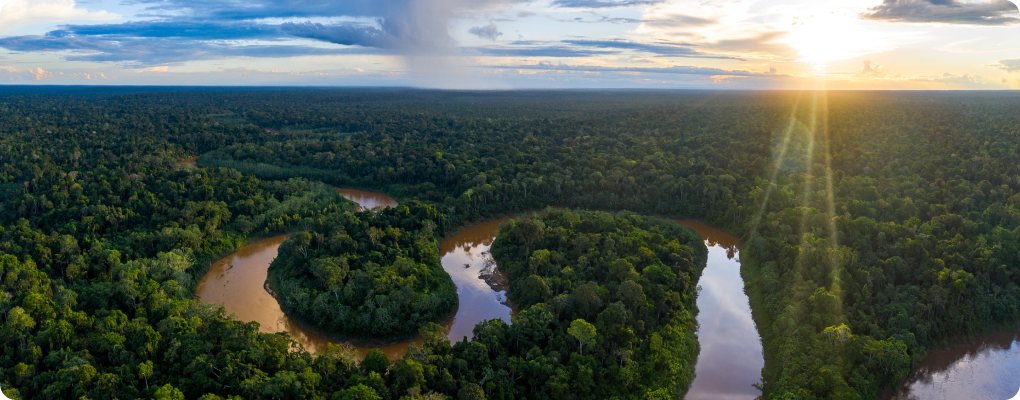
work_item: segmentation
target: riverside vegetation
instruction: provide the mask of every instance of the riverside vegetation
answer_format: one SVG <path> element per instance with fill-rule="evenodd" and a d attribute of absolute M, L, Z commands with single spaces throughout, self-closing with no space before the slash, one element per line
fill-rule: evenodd
<path fill-rule="evenodd" d="M 701 219 L 742 235 L 741 262 L 765 354 L 761 388 L 765 398 L 872 398 L 901 381 L 928 349 L 999 327 L 1016 325 L 1020 308 L 1020 119 L 1016 96 L 992 93 L 441 92 L 410 90 L 302 90 L 5 89 L 0 94 L 0 309 L 3 313 L 0 385 L 14 398 L 290 398 L 327 399 L 438 398 L 588 398 L 679 397 L 689 384 L 697 349 L 692 334 L 693 300 L 703 249 L 686 233 L 638 215 L 555 210 L 504 226 L 491 251 L 511 279 L 509 296 L 523 308 L 510 326 L 496 320 L 477 325 L 472 340 L 450 344 L 436 323 L 452 309 L 449 283 L 433 258 L 438 237 L 471 221 L 557 206 Z M 408 330 L 385 322 L 402 317 L 420 329 L 425 345 L 393 363 L 377 351 L 358 362 L 341 346 L 313 356 L 282 335 L 267 334 L 193 298 L 193 284 L 209 261 L 251 239 L 277 233 L 292 233 L 274 266 L 284 308 L 308 323 L 349 336 L 406 335 Z M 360 212 L 326 185 L 385 190 L 404 204 L 390 211 Z M 178 166 L 176 161 L 195 155 L 200 169 Z M 598 255 L 583 253 L 595 239 Z"/>

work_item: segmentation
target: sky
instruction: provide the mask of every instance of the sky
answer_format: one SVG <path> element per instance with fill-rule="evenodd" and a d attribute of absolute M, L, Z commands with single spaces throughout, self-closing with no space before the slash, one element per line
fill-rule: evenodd
<path fill-rule="evenodd" d="M 873 89 L 896 90 L 1020 89 L 1020 9 L 1011 1 L 997 0 L 507 0 L 0 0 L 0 84 L 308 86 L 403 86 L 460 89 L 589 88 L 722 89 Z"/>

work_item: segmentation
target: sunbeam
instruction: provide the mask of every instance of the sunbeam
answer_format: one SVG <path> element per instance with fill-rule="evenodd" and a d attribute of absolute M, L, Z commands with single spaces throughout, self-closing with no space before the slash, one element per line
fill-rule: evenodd
<path fill-rule="evenodd" d="M 800 100 L 803 95 L 803 92 L 798 92 L 797 98 L 794 102 L 787 125 L 785 130 L 781 148 L 777 160 L 774 160 L 772 174 L 764 195 L 758 210 L 750 225 L 751 236 L 756 236 L 761 218 L 764 214 L 767 208 L 770 196 L 773 189 L 776 185 L 776 181 L 783 164 L 790 139 L 797 122 L 796 116 L 799 106 Z"/>

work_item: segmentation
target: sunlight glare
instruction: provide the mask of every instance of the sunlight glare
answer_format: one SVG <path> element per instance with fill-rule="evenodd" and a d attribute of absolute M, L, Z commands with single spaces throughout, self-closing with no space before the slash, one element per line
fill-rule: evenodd
<path fill-rule="evenodd" d="M 851 58 L 893 49 L 889 34 L 866 29 L 859 21 L 841 13 L 827 13 L 825 14 L 814 14 L 806 18 L 798 19 L 791 28 L 790 32 L 784 41 L 796 50 L 801 56 L 797 61 L 822 64 L 824 62 Z M 816 69 L 825 68 L 819 64 Z"/>

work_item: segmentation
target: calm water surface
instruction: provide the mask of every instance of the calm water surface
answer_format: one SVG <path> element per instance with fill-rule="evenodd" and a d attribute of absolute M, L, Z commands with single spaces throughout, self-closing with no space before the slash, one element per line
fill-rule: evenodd
<path fill-rule="evenodd" d="M 370 210 L 378 206 L 387 207 L 395 207 L 399 204 L 394 199 L 384 194 L 353 189 L 337 188 L 335 190 L 344 197 L 359 204 L 362 210 Z"/>
<path fill-rule="evenodd" d="M 260 331 L 269 333 L 286 332 L 310 352 L 322 352 L 330 341 L 302 328 L 282 312 L 277 301 L 264 288 L 269 266 L 286 236 L 281 235 L 244 246 L 234 253 L 212 264 L 209 271 L 196 285 L 196 293 L 203 301 L 224 306 L 227 312 L 235 314 L 240 321 L 257 321 L 260 325 Z M 505 298 L 505 292 L 493 291 L 478 275 L 486 263 L 487 253 L 501 220 L 473 226 L 442 242 L 441 263 L 457 285 L 461 305 L 454 320 L 446 326 L 450 331 L 450 339 L 457 342 L 465 336 L 471 337 L 473 325 L 485 319 L 500 318 L 510 324 L 511 308 L 501 303 Z M 342 196 L 359 203 L 364 210 L 380 206 L 394 206 L 398 203 L 384 194 L 352 190 L 338 190 Z M 411 343 L 422 345 L 420 339 L 396 344 L 380 348 L 392 359 L 402 357 Z M 363 357 L 373 347 L 355 347 L 358 353 Z"/>
<path fill-rule="evenodd" d="M 708 248 L 708 260 L 698 284 L 702 289 L 697 299 L 699 328 L 697 335 L 701 350 L 697 360 L 696 377 L 685 399 L 754 399 L 761 393 L 751 385 L 759 382 L 764 364 L 761 341 L 752 318 L 748 299 L 743 290 L 744 283 L 740 274 L 739 249 L 739 240 L 724 232 L 697 222 L 689 221 L 676 221 L 692 228 L 702 236 Z"/>
<path fill-rule="evenodd" d="M 443 241 L 441 245 L 442 251 L 441 263 L 457 285 L 460 306 L 454 320 L 448 336 L 454 342 L 461 341 L 465 336 L 471 339 L 474 326 L 481 321 L 498 318 L 510 325 L 514 312 L 506 303 L 506 291 L 495 291 L 483 280 L 478 277 L 487 263 L 491 263 L 491 257 L 488 253 L 500 224 L 508 219 L 503 219 L 476 225 L 463 230 L 456 235 Z"/>
<path fill-rule="evenodd" d="M 1020 395 L 1020 337 L 1020 329 L 1013 332 L 997 332 L 972 343 L 962 344 L 947 350 L 930 351 L 911 376 L 901 387 L 899 395 L 890 397 L 895 400 L 961 399 L 982 400 L 1006 400 Z"/>

